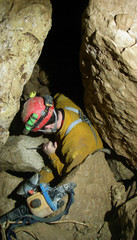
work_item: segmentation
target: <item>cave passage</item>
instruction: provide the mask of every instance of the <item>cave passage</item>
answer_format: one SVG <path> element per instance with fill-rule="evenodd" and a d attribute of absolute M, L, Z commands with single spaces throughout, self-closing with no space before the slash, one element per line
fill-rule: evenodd
<path fill-rule="evenodd" d="M 49 77 L 50 87 L 51 94 L 53 95 L 58 92 L 60 92 L 64 94 L 70 98 L 77 103 L 80 107 L 84 107 L 83 100 L 83 89 L 81 76 L 79 66 L 79 54 L 81 42 L 81 26 L 82 14 L 84 10 L 88 3 L 88 0 L 84 0 L 78 1 L 80 0 L 71 1 L 73 0 L 67 1 L 61 0 L 55 1 L 51 0 L 53 10 L 52 15 L 52 27 L 47 37 L 43 48 L 42 53 L 38 61 L 40 65 L 45 71 Z"/>

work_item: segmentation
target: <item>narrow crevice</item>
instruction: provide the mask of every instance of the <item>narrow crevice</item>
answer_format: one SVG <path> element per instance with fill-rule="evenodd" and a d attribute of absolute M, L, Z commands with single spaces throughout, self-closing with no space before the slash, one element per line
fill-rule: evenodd
<path fill-rule="evenodd" d="M 46 72 L 49 76 L 50 88 L 51 92 L 53 95 L 57 92 L 61 92 L 69 97 L 79 105 L 82 107 L 83 105 L 83 89 L 80 71 L 79 66 L 79 54 L 81 43 L 81 24 L 82 14 L 84 10 L 88 3 L 88 0 L 77 1 L 55 1 L 51 0 L 53 10 L 52 17 L 52 27 L 45 41 L 44 47 L 41 55 L 38 62 Z"/>

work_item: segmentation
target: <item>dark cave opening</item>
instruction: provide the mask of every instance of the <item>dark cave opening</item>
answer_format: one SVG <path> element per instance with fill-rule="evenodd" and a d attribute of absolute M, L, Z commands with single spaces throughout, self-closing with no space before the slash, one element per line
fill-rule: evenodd
<path fill-rule="evenodd" d="M 85 106 L 84 105 L 83 100 L 83 93 L 84 89 L 83 89 L 81 76 L 79 66 L 79 54 L 81 42 L 81 28 L 82 14 L 84 10 L 88 3 L 88 0 L 74 1 L 61 1 L 63 0 L 55 1 L 51 0 L 52 8 L 53 9 L 52 14 L 52 26 L 50 31 L 47 37 L 40 57 L 38 62 L 48 75 L 50 84 L 50 90 L 52 95 L 58 92 L 60 92 L 71 98 L 74 101 L 81 107 Z"/>

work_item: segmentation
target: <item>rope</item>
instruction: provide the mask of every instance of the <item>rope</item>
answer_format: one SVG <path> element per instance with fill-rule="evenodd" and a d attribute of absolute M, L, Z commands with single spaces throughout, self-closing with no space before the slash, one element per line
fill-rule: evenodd
<path fill-rule="evenodd" d="M 32 236 L 35 240 L 40 240 L 40 238 L 38 238 L 36 234 L 31 231 L 26 229 L 26 227 L 22 227 L 21 229 L 19 228 L 18 227 L 15 231 L 16 234 L 20 232 L 25 232 Z"/>
<path fill-rule="evenodd" d="M 90 229 L 92 228 L 89 226 L 89 225 L 82 222 L 74 221 L 76 220 L 68 220 L 64 221 L 61 221 L 51 222 L 48 224 L 60 224 L 69 223 L 81 225 Z M 36 240 L 41 240 L 37 235 L 30 230 L 26 229 L 26 227 L 20 227 L 22 228 L 17 228 L 14 230 L 15 234 L 19 233 L 20 232 L 25 232 L 30 235 Z M 7 230 L 4 228 L 2 228 L 2 233 L 1 231 L 2 235 L 2 240 L 7 240 L 5 231 Z M 8 223 L 9 224 L 7 225 L 12 224 L 14 223 L 13 221 L 9 221 Z"/>
<path fill-rule="evenodd" d="M 111 154 L 111 150 L 106 148 L 100 148 L 102 149 L 98 149 L 93 152 L 92 155 L 95 153 L 99 152 L 103 152 L 109 154 Z"/>
<path fill-rule="evenodd" d="M 7 240 L 6 235 L 6 228 L 1 225 L 3 224 L 0 224 L 0 228 L 1 232 L 2 240 Z"/>
<path fill-rule="evenodd" d="M 50 222 L 50 224 L 56 224 L 69 223 L 77 224 L 82 225 L 91 229 L 91 227 L 89 225 L 82 222 L 80 222 L 73 220 L 65 220 L 67 221 L 62 221 Z"/>
<path fill-rule="evenodd" d="M 11 223 L 8 219 L 6 222 L 2 223 L 0 223 L 0 228 L 2 239 L 3 240 L 7 240 L 6 233 L 6 231 Z M 14 223 L 13 221 L 12 223 Z"/>

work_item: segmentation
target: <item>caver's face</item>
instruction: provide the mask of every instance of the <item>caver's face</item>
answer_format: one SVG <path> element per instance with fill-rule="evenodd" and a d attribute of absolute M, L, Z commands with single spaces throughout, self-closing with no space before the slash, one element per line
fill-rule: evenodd
<path fill-rule="evenodd" d="M 41 131 L 46 134 L 55 133 L 57 130 L 56 126 L 55 128 L 55 123 L 51 123 L 53 124 L 45 125 L 43 130 Z"/>

